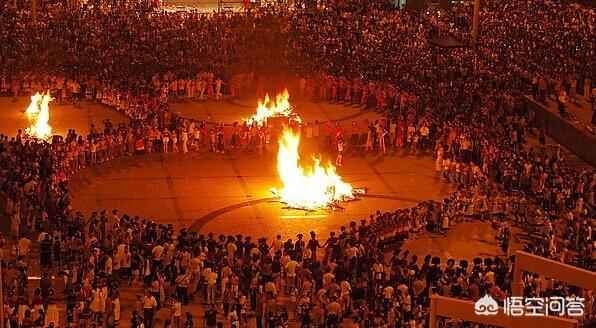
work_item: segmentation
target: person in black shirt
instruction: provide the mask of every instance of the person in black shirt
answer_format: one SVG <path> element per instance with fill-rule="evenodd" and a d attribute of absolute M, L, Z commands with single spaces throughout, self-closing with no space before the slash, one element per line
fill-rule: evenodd
<path fill-rule="evenodd" d="M 285 307 L 283 307 L 281 312 L 279 315 L 279 322 L 281 327 L 288 327 L 289 315 Z"/>
<path fill-rule="evenodd" d="M 325 256 L 322 263 L 326 264 L 330 258 L 330 256 L 334 256 L 336 251 L 338 240 L 339 239 L 335 236 L 335 232 L 330 232 L 330 236 L 327 240 L 321 247 L 325 248 L 326 246 Z M 330 259 L 333 260 L 333 257 Z"/>
<path fill-rule="evenodd" d="M 288 239 L 284 244 L 284 253 L 289 255 L 292 256 L 293 252 L 294 245 L 292 241 L 292 239 Z"/>
<path fill-rule="evenodd" d="M 316 261 L 317 251 L 317 249 L 321 246 L 316 238 L 316 233 L 313 231 L 311 231 L 310 234 L 311 238 L 308 242 L 307 246 L 311 252 L 311 261 L 315 262 Z"/>
<path fill-rule="evenodd" d="M 237 249 L 235 253 L 241 256 L 242 256 L 244 251 L 244 244 L 242 240 L 243 239 L 243 235 L 241 234 L 237 234 L 235 244 Z"/>
<path fill-rule="evenodd" d="M 216 317 L 218 312 L 216 311 L 215 306 L 216 305 L 212 304 L 209 310 L 206 311 L 204 316 L 205 326 L 208 328 L 212 328 L 216 327 L 217 321 Z M 191 319 L 192 321 L 192 317 L 191 315 Z M 188 313 L 187 316 L 188 318 Z"/>
<path fill-rule="evenodd" d="M 279 288 L 281 281 L 280 282 L 282 268 L 281 267 L 281 251 L 278 251 L 273 258 L 271 265 L 271 267 L 272 279 L 278 289 Z"/>
<path fill-rule="evenodd" d="M 270 328 L 277 328 L 277 319 L 274 315 L 273 312 L 270 312 L 268 313 L 267 326 L 265 327 Z"/>
<path fill-rule="evenodd" d="M 294 248 L 295 253 L 297 262 L 298 261 L 302 261 L 302 255 L 304 251 L 305 245 L 305 243 L 303 239 L 302 240 L 303 236 L 302 234 L 298 234 L 297 237 L 298 238 L 295 243 Z"/>
<path fill-rule="evenodd" d="M 18 320 L 18 309 L 16 306 L 15 308 L 12 312 L 9 317 L 9 327 L 12 328 L 17 328 L 19 327 Z"/>
<path fill-rule="evenodd" d="M 46 233 L 44 240 L 41 241 L 40 246 L 40 264 L 43 270 L 44 269 L 51 269 L 52 265 L 52 249 L 53 243 L 50 235 Z"/>
<path fill-rule="evenodd" d="M 55 235 L 53 244 L 54 260 L 58 266 L 62 264 L 62 250 L 61 252 L 62 245 L 59 237 Z"/>
<path fill-rule="evenodd" d="M 208 256 L 211 260 L 215 254 L 217 246 L 217 241 L 214 239 L 213 238 L 214 234 L 213 233 L 209 233 L 207 241 L 207 244 Z"/>
<path fill-rule="evenodd" d="M 186 312 L 186 317 L 185 328 L 192 328 L 194 327 L 192 314 L 190 312 Z M 207 327 L 212 327 L 209 325 L 207 325 Z M 212 316 L 215 317 L 215 316 L 216 315 Z M 214 324 L 213 326 L 215 326 Z"/>

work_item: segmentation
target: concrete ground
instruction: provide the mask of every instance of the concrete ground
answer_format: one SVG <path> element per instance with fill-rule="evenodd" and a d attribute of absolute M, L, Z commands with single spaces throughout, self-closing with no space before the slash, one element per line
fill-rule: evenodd
<path fill-rule="evenodd" d="M 82 102 L 76 105 L 69 103 L 58 103 L 53 101 L 49 103 L 50 118 L 49 123 L 52 128 L 54 134 L 62 135 L 66 135 L 68 129 L 74 128 L 78 133 L 87 134 L 92 123 L 98 127 L 103 127 L 102 123 L 105 118 L 109 119 L 116 124 L 129 121 L 124 115 L 114 110 L 111 110 L 104 106 L 87 102 Z M 29 97 L 20 97 L 16 98 L 8 97 L 0 97 L 0 132 L 12 136 L 16 135 L 17 129 L 25 129 L 29 123 L 24 113 L 30 102 Z"/>
<path fill-rule="evenodd" d="M 593 133 L 596 128 L 596 124 L 592 124 L 593 108 L 594 108 L 591 102 L 581 95 L 576 95 L 574 102 L 568 101 L 565 105 L 565 110 L 569 116 L 565 117 L 561 116 L 558 110 L 558 103 L 548 96 L 545 103 L 540 102 L 545 105 L 550 112 L 563 120 L 567 120 L 580 130 L 585 129 L 589 131 L 589 133 Z"/>
<path fill-rule="evenodd" d="M 185 154 L 148 154 L 111 161 L 79 172 L 72 179 L 70 185 L 74 209 L 88 213 L 99 210 L 116 208 L 122 213 L 145 216 L 160 223 L 173 224 L 176 228 L 187 227 L 201 232 L 238 233 L 270 237 L 280 233 L 285 238 L 294 238 L 297 233 L 307 233 L 314 229 L 323 239 L 331 230 L 336 231 L 351 220 L 365 218 L 376 210 L 388 211 L 411 206 L 422 200 L 441 199 L 451 192 L 452 186 L 447 184 L 435 173 L 433 157 L 418 154 L 412 155 L 401 152 L 387 156 L 369 153 L 346 155 L 345 165 L 337 170 L 353 187 L 367 187 L 367 195 L 360 200 L 345 204 L 345 210 L 332 212 L 322 211 L 310 212 L 282 209 L 283 205 L 271 199 L 270 187 L 281 187 L 276 172 L 276 152 L 272 148 L 267 152 L 230 151 L 225 154 L 217 154 L 204 151 Z M 455 224 L 446 236 L 424 235 L 408 240 L 403 247 L 420 256 L 430 253 L 443 257 L 468 258 L 501 254 L 489 223 L 474 222 Z M 78 106 L 50 104 L 50 122 L 56 133 L 64 133 L 71 127 L 82 133 L 87 131 L 91 122 L 99 126 L 104 118 L 109 118 L 115 123 L 128 121 L 120 113 L 100 105 L 83 103 Z M 173 104 L 173 109 L 182 115 L 212 122 L 233 122 L 251 114 L 256 106 L 256 99 L 245 98 L 220 101 L 184 102 Z M 379 116 L 371 111 L 341 105 L 290 99 L 305 121 L 328 120 L 342 123 L 347 128 L 352 120 L 375 119 Z M 16 129 L 26 127 L 27 122 L 23 115 L 29 99 L 0 98 L 0 132 L 14 135 Z M 130 327 L 129 320 L 135 304 L 135 295 L 143 293 L 142 288 L 122 288 L 122 314 L 121 327 Z M 182 310 L 194 313 L 195 325 L 201 325 L 204 308 L 198 299 Z M 155 327 L 159 327 L 169 312 L 165 308 L 157 314 Z M 316 150 L 305 146 L 301 151 L 303 158 Z M 333 159 L 333 154 L 323 152 L 323 158 Z"/>
<path fill-rule="evenodd" d="M 147 216 L 161 223 L 171 223 L 177 228 L 185 227 L 202 232 L 235 233 L 272 237 L 279 233 L 285 238 L 295 238 L 296 234 L 313 230 L 325 237 L 331 230 L 336 231 L 351 220 L 366 218 L 377 209 L 388 211 L 413 205 L 425 199 L 442 199 L 452 188 L 435 174 L 433 159 L 429 156 L 397 154 L 393 157 L 376 154 L 348 154 L 338 173 L 355 187 L 367 187 L 367 195 L 360 200 L 345 204 L 345 210 L 332 212 L 324 211 L 309 212 L 283 209 L 283 205 L 275 201 L 270 191 L 271 187 L 281 187 L 276 171 L 276 156 L 275 143 L 271 142 L 269 152 L 249 152 L 231 149 L 225 155 L 203 151 L 186 154 L 174 153 L 137 156 L 103 164 L 77 174 L 70 184 L 75 208 L 87 213 L 101 209 L 118 209 L 124 213 Z M 256 105 L 256 99 L 231 99 L 220 102 L 190 102 L 173 104 L 173 110 L 184 116 L 214 122 L 232 122 L 251 115 Z M 303 120 L 312 122 L 316 119 L 340 122 L 346 126 L 355 120 L 380 118 L 373 112 L 357 108 L 306 101 L 291 101 Z M 307 159 L 319 149 L 306 146 L 301 149 L 302 157 Z M 334 161 L 334 153 L 323 153 L 323 159 Z"/>
<path fill-rule="evenodd" d="M 117 209 L 122 213 L 145 216 L 162 223 L 171 223 L 177 228 L 189 228 L 202 232 L 227 233 L 231 231 L 256 236 L 266 236 L 270 238 L 279 233 L 285 238 L 294 238 L 297 233 L 316 231 L 322 238 L 352 220 L 365 218 L 376 210 L 389 211 L 402 207 L 412 206 L 422 200 L 443 198 L 453 189 L 434 172 L 434 162 L 431 156 L 412 155 L 401 152 L 387 156 L 369 153 L 347 154 L 344 166 L 337 170 L 353 187 L 367 187 L 367 195 L 360 200 L 345 204 L 345 210 L 332 212 L 324 211 L 311 212 L 283 209 L 283 205 L 274 200 L 269 188 L 281 186 L 276 173 L 276 154 L 274 148 L 265 153 L 259 152 L 230 151 L 225 154 L 217 154 L 204 151 L 185 154 L 150 154 L 121 159 L 83 170 L 74 176 L 70 185 L 75 209 L 87 213 L 104 209 Z M 498 250 L 494 242 L 494 231 L 488 224 L 466 223 L 469 228 L 455 228 L 445 237 L 425 236 L 407 241 L 405 247 L 416 253 L 426 253 L 436 248 L 446 256 L 463 257 L 476 253 L 497 254 Z M 57 134 L 64 134 L 69 127 L 82 133 L 87 132 L 90 124 L 100 125 L 105 117 L 116 123 L 128 121 L 121 113 L 104 106 L 85 102 L 75 105 L 50 103 L 50 123 Z M 255 98 L 238 98 L 219 101 L 187 102 L 174 103 L 171 108 L 184 116 L 212 122 L 234 122 L 252 114 L 256 105 Z M 352 120 L 377 119 L 379 114 L 361 108 L 290 98 L 297 112 L 305 121 L 328 120 L 340 122 L 348 129 Z M 0 101 L 0 132 L 13 135 L 17 129 L 27 127 L 27 121 L 23 113 L 29 102 L 27 98 L 14 99 L 3 97 Z M 300 150 L 304 158 L 316 151 L 307 146 Z M 333 160 L 334 154 L 324 153 L 322 158 Z"/>
<path fill-rule="evenodd" d="M 365 219 L 376 210 L 389 211 L 414 205 L 420 201 L 428 199 L 442 199 L 451 188 L 434 173 L 434 164 L 430 158 L 409 156 L 351 155 L 345 159 L 345 165 L 338 170 L 345 180 L 356 187 L 366 187 L 368 194 L 360 200 L 344 204 L 346 210 L 329 212 L 324 210 L 313 212 L 283 209 L 284 205 L 276 202 L 269 190 L 273 187 L 281 187 L 276 171 L 276 158 L 272 151 L 266 154 L 238 152 L 230 154 L 198 153 L 184 154 L 156 154 L 119 160 L 86 170 L 75 176 L 70 185 L 75 208 L 86 213 L 103 209 L 118 209 L 123 213 L 134 214 L 148 217 L 160 223 L 171 223 L 177 228 L 185 227 L 202 232 L 235 233 L 272 237 L 279 233 L 286 238 L 294 238 L 297 233 L 308 233 L 311 229 L 324 236 L 353 220 Z"/>

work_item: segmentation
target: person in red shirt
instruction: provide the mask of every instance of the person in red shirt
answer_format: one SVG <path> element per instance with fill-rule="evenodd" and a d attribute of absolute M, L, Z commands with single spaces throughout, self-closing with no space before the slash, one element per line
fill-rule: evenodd
<path fill-rule="evenodd" d="M 263 124 L 260 128 L 259 134 L 260 138 L 261 146 L 264 152 L 265 150 L 266 152 L 267 136 L 267 128 L 265 124 Z"/>
<path fill-rule="evenodd" d="M 343 139 L 344 135 L 344 130 L 341 124 L 342 123 L 337 122 L 335 126 L 334 137 L 333 143 L 336 144 L 338 143 L 339 139 Z"/>

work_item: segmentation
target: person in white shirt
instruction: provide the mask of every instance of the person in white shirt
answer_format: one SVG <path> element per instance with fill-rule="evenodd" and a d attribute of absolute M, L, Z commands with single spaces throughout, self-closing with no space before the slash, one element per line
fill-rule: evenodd
<path fill-rule="evenodd" d="M 393 296 L 395 291 L 393 287 L 390 285 L 386 287 L 385 287 L 383 291 L 384 298 L 386 302 L 390 302 Z"/>
<path fill-rule="evenodd" d="M 218 277 L 218 273 L 212 271 L 206 276 L 207 284 L 207 303 L 210 304 L 215 304 L 216 292 L 216 285 Z"/>
<path fill-rule="evenodd" d="M 21 256 L 27 257 L 29 252 L 32 241 L 27 238 L 23 234 L 19 240 L 18 239 L 17 247 L 18 255 Z"/>
<path fill-rule="evenodd" d="M 420 133 L 421 138 L 420 143 L 420 147 L 423 152 L 425 151 L 428 143 L 430 130 L 426 124 L 424 122 L 419 131 Z"/>
<path fill-rule="evenodd" d="M 351 308 L 352 306 L 351 299 L 350 295 L 352 290 L 350 285 L 348 281 L 344 280 L 340 282 L 340 287 L 341 297 L 343 301 L 344 302 L 341 302 L 344 311 L 352 310 Z"/>
<path fill-rule="evenodd" d="M 150 291 L 147 291 L 143 299 L 142 300 L 143 311 L 144 315 L 144 323 L 146 327 L 152 327 L 153 319 L 155 313 L 155 309 L 157 306 L 157 302 L 154 296 L 152 296 Z"/>
<path fill-rule="evenodd" d="M 227 257 L 230 262 L 231 263 L 235 263 L 235 255 L 237 251 L 237 247 L 234 242 L 230 241 L 226 244 Z"/>
<path fill-rule="evenodd" d="M 285 269 L 287 281 L 287 285 L 286 292 L 288 293 L 294 288 L 296 281 L 297 271 L 300 267 L 300 264 L 293 259 L 290 259 L 285 265 Z"/>
<path fill-rule="evenodd" d="M 112 219 L 113 223 L 119 223 L 120 221 L 120 219 L 118 215 L 118 212 L 115 208 L 112 212 Z"/>
<path fill-rule="evenodd" d="M 161 266 L 162 256 L 165 250 L 164 246 L 157 244 L 157 245 L 153 247 L 152 253 L 153 257 L 153 263 L 152 263 L 154 268 L 160 268 Z"/>
<path fill-rule="evenodd" d="M 182 305 L 180 301 L 178 299 L 174 298 L 172 301 L 171 312 L 171 320 L 174 328 L 179 328 L 180 326 L 180 320 L 182 313 Z"/>
<path fill-rule="evenodd" d="M 228 285 L 229 278 L 232 274 L 232 270 L 228 264 L 226 259 L 224 259 L 224 266 L 221 270 L 221 295 L 225 295 L 226 289 Z"/>
<path fill-rule="evenodd" d="M 198 285 L 201 279 L 201 275 L 203 263 L 199 256 L 193 256 L 189 261 L 191 277 L 191 282 L 189 286 L 189 292 L 191 295 L 195 293 L 198 289 L 199 287 Z"/>

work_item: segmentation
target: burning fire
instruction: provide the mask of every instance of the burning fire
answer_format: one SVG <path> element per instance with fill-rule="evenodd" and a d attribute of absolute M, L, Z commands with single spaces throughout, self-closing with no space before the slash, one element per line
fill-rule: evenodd
<path fill-rule="evenodd" d="M 43 94 L 37 93 L 31 97 L 31 102 L 25 112 L 30 123 L 30 126 L 26 130 L 26 134 L 32 137 L 39 139 L 47 140 L 52 134 L 52 127 L 48 124 L 49 118 L 49 102 L 53 100 L 49 93 Z"/>
<path fill-rule="evenodd" d="M 299 158 L 298 149 L 300 141 L 300 135 L 286 127 L 283 132 L 279 140 L 279 149 L 277 158 L 278 162 L 277 164 L 278 174 L 283 184 L 283 188 L 279 190 L 271 189 L 272 192 L 280 197 L 280 201 L 292 208 L 296 208 L 308 210 L 314 210 L 319 208 L 338 207 L 337 203 L 341 201 L 354 200 L 358 194 L 364 193 L 362 190 L 353 189 L 351 185 L 343 181 L 337 173 L 334 165 L 330 162 L 325 166 L 321 166 L 321 159 L 315 156 L 312 157 L 314 164 L 310 167 L 303 167 L 299 162 Z"/>
<path fill-rule="evenodd" d="M 270 99 L 267 93 L 264 100 L 258 99 L 257 113 L 250 118 L 242 118 L 248 125 L 252 125 L 255 121 L 260 126 L 264 124 L 269 117 L 278 117 L 282 116 L 286 117 L 290 117 L 300 123 L 301 123 L 300 117 L 294 112 L 289 100 L 289 93 L 287 89 L 275 97 L 275 99 Z"/>

